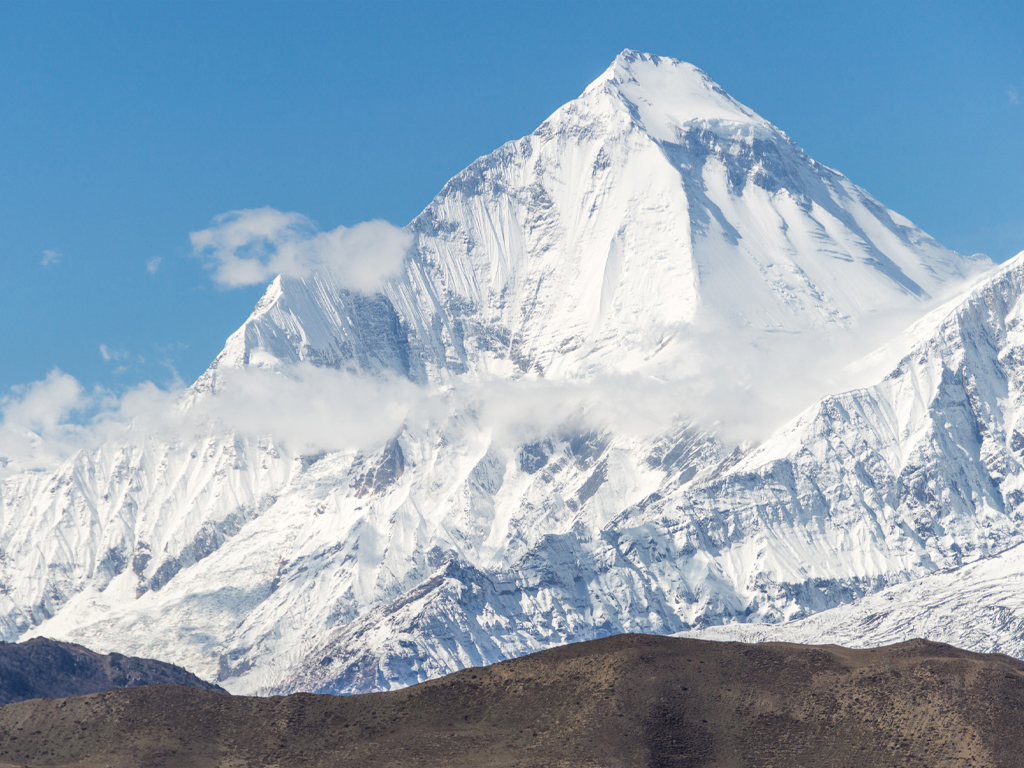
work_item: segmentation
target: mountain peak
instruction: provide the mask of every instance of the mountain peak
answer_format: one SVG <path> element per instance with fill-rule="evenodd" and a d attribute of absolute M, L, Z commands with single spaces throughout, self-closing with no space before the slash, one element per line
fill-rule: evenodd
<path fill-rule="evenodd" d="M 356 371 L 391 372 L 422 383 L 472 372 L 476 375 L 568 377 L 651 368 L 692 371 L 694 327 L 730 328 L 749 363 L 748 344 L 765 351 L 791 334 L 807 331 L 845 337 L 881 313 L 913 311 L 975 270 L 977 263 L 946 250 L 899 215 L 891 213 L 843 177 L 815 163 L 777 129 L 731 97 L 698 67 L 675 59 L 626 50 L 578 98 L 561 107 L 533 133 L 478 160 L 452 180 L 410 227 L 418 239 L 405 273 L 372 298 L 343 291 L 327 275 L 273 285 L 252 316 L 229 341 L 215 366 L 270 365 L 303 361 Z"/>
<path fill-rule="evenodd" d="M 625 49 L 616 58 L 606 71 L 587 88 L 583 95 L 603 93 L 618 97 L 651 135 L 660 140 L 675 141 L 688 124 L 714 122 L 771 127 L 768 122 L 732 97 L 703 71 L 692 64 L 676 59 Z"/>

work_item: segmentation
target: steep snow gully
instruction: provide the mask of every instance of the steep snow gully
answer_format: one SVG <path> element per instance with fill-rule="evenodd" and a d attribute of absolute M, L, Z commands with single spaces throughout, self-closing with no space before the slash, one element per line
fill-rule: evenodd
<path fill-rule="evenodd" d="M 397 432 L 372 447 L 349 445 L 311 451 L 276 437 L 212 429 L 200 437 L 146 435 L 77 454 L 54 472 L 17 473 L 0 486 L 0 630 L 7 641 L 38 634 L 176 663 L 237 693 L 379 691 L 563 643 L 623 632 L 765 631 L 762 623 L 799 629 L 801 639 L 857 642 L 864 624 L 880 627 L 873 641 L 903 639 L 898 620 L 876 617 L 909 610 L 921 589 L 936 596 L 1022 578 L 1014 546 L 1024 541 L 1022 255 L 1001 267 L 951 252 L 838 173 L 812 160 L 780 130 L 733 99 L 697 68 L 682 62 L 626 50 L 579 98 L 560 108 L 534 132 L 469 165 L 407 227 L 415 238 L 402 272 L 372 296 L 343 289 L 324 271 L 302 280 L 279 277 L 188 395 L 184 410 L 230 391 L 233 372 L 257 369 L 283 378 L 314 367 L 416 393 Z M 1021 604 L 990 588 L 992 625 L 1019 635 Z M 935 638 L 990 651 L 973 634 L 967 629 Z M 905 631 L 930 633 L 936 620 Z"/>

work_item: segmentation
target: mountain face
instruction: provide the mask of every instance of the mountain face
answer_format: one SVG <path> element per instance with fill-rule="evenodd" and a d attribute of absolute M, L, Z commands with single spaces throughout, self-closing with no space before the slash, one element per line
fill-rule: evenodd
<path fill-rule="evenodd" d="M 274 282 L 247 322 L 231 338 L 214 366 L 269 365 L 299 361 L 360 371 L 392 371 L 417 381 L 447 381 L 462 375 L 574 377 L 597 373 L 645 370 L 666 374 L 692 373 L 690 355 L 696 330 L 725 328 L 732 335 L 745 332 L 767 346 L 771 337 L 803 331 L 855 329 L 876 313 L 920 312 L 922 304 L 984 265 L 952 253 L 839 174 L 813 161 L 782 132 L 726 94 L 701 71 L 682 62 L 627 51 L 576 100 L 558 110 L 530 136 L 507 144 L 457 174 L 409 228 L 417 239 L 405 274 L 372 298 L 339 289 L 328 276 Z"/>
<path fill-rule="evenodd" d="M 921 637 L 979 651 L 1024 656 L 1024 608 L 1019 595 L 1024 574 L 1024 547 L 1005 545 L 1019 540 L 1024 501 L 1022 387 L 1024 377 L 1021 323 L 1024 252 L 998 270 L 945 316 L 926 318 L 908 335 L 918 337 L 910 352 L 879 385 L 826 400 L 744 460 L 750 465 L 784 466 L 809 475 L 805 481 L 821 482 L 819 467 L 839 463 L 823 455 L 823 449 L 848 453 L 848 461 L 867 481 L 840 491 L 850 509 L 864 504 L 864 492 L 899 494 L 886 504 L 903 515 L 871 519 L 872 535 L 897 524 L 930 543 L 923 554 L 941 569 L 926 577 L 892 586 L 858 600 L 787 624 L 712 627 L 693 633 L 700 638 L 824 642 L 864 648 Z"/>
<path fill-rule="evenodd" d="M 179 663 L 235 692 L 384 690 L 563 643 L 625 632 L 672 633 L 724 623 L 797 619 L 923 575 L 993 555 L 1022 541 L 1020 516 L 1017 319 L 1022 267 L 1018 259 L 939 310 L 932 309 L 988 265 L 950 252 L 836 172 L 813 161 L 782 132 L 736 101 L 692 65 L 627 51 L 595 82 L 530 135 L 478 160 L 453 179 L 409 227 L 415 238 L 404 272 L 372 297 L 343 289 L 325 272 L 302 280 L 278 278 L 189 395 L 189 403 L 214 403 L 231 390 L 233 373 L 257 370 L 289 376 L 304 366 L 413 387 L 420 395 L 395 435 L 375 445 L 306 452 L 284 440 L 213 429 L 197 437 L 152 435 L 82 453 L 52 473 L 26 473 L 7 479 L 0 490 L 0 628 L 7 639 L 38 633 Z M 930 311 L 902 341 L 911 351 L 872 385 L 822 398 L 821 366 L 840 373 L 870 338 Z"/>
<path fill-rule="evenodd" d="M 977 652 L 999 653 L 1020 658 L 1024 655 L 1024 546 L 1018 545 L 992 557 L 959 567 L 952 567 L 913 581 L 895 585 L 850 603 L 792 622 L 781 624 L 728 624 L 685 633 L 693 637 L 721 641 L 802 643 L 808 640 L 857 648 L 868 648 L 920 637 Z"/>

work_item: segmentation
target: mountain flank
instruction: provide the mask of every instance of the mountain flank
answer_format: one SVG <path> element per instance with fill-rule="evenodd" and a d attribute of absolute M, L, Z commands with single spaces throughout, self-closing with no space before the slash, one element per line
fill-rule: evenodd
<path fill-rule="evenodd" d="M 1018 765 L 1024 742 L 1024 663 L 1008 657 L 973 653 L 920 640 L 871 650 L 783 644 L 746 645 L 633 634 L 569 645 L 486 667 L 474 668 L 398 691 L 342 697 L 306 694 L 267 698 L 236 697 L 184 686 L 152 686 L 114 690 L 79 698 L 29 701 L 0 707 L 0 766 L 241 766 L 523 766 L 694 768 L 705 766 L 759 768 L 922 766 L 929 768 Z"/>
<path fill-rule="evenodd" d="M 0 705 L 29 699 L 79 696 L 96 693 L 116 688 L 161 684 L 170 684 L 195 687 L 206 690 L 221 691 L 220 687 L 206 682 L 178 666 L 155 660 L 125 656 L 117 653 L 106 655 L 99 654 L 79 645 L 42 638 L 33 638 L 23 643 L 11 644 L 0 643 Z"/>

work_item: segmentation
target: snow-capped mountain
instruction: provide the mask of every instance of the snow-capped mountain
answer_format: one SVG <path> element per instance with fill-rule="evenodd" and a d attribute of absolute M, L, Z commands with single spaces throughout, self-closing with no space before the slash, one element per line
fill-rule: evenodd
<path fill-rule="evenodd" d="M 749 328 L 763 342 L 767 334 L 855 327 L 877 312 L 919 311 L 923 302 L 984 265 L 948 251 L 839 174 L 813 161 L 782 132 L 730 97 L 701 71 L 685 63 L 627 51 L 577 99 L 562 107 L 529 136 L 507 144 L 456 175 L 411 226 L 417 241 L 405 275 L 373 298 L 339 290 L 328 277 L 275 283 L 218 359 L 218 365 L 304 361 L 359 370 L 393 370 L 418 381 L 447 379 L 460 374 L 511 376 L 532 372 L 549 377 L 646 368 L 677 372 L 679 351 L 695 328 L 723 325 L 733 332 Z"/>
<path fill-rule="evenodd" d="M 626 51 L 578 98 L 557 111 L 531 135 L 505 145 L 456 176 L 408 227 L 415 239 L 403 272 L 372 297 L 344 289 L 325 271 L 303 280 L 278 278 L 189 395 L 192 404 L 230 392 L 232 371 L 262 369 L 286 375 L 302 364 L 417 385 L 419 396 L 396 435 L 371 449 L 351 447 L 307 454 L 281 440 L 213 429 L 201 437 L 152 435 L 76 455 L 56 472 L 16 474 L 0 489 L 0 620 L 5 638 L 41 634 L 178 663 L 237 692 L 298 690 L 354 691 L 387 688 L 556 644 L 624 631 L 669 633 L 731 621 L 789 619 L 811 614 L 894 584 L 1001 551 L 1019 542 L 1014 324 L 1021 268 L 1016 262 L 914 329 L 912 352 L 879 384 L 826 398 L 758 446 L 737 441 L 798 413 L 844 366 L 885 328 L 922 316 L 989 264 L 950 252 L 838 173 L 813 161 L 782 132 L 736 101 L 691 64 Z"/>

